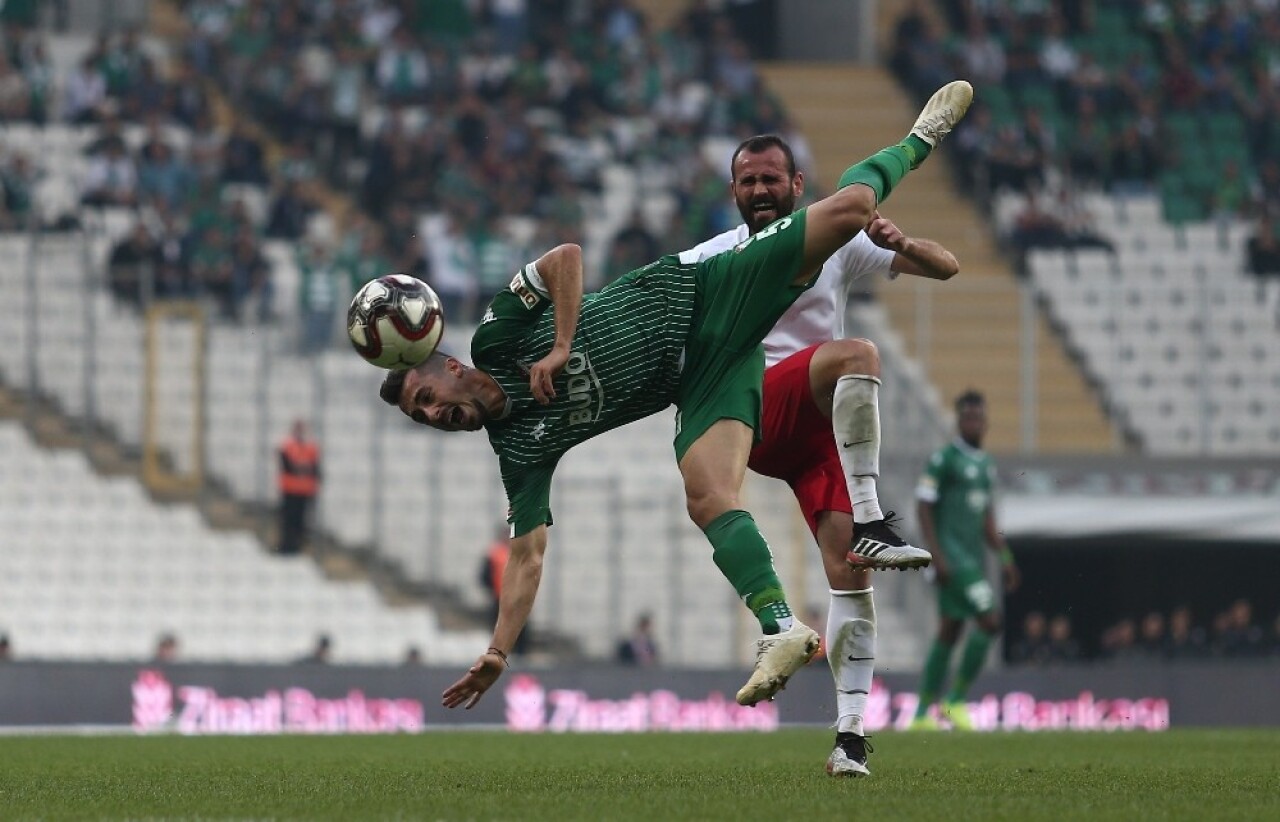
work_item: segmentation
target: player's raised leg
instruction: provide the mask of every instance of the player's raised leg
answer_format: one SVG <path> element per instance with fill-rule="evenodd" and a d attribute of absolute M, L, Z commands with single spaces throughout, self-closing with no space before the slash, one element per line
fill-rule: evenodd
<path fill-rule="evenodd" d="M 801 282 L 870 222 L 879 204 L 884 202 L 899 182 L 912 170 L 918 167 L 963 117 L 972 102 L 973 91 L 968 81 L 958 80 L 943 86 L 926 103 L 907 137 L 900 143 L 885 148 L 847 169 L 840 178 L 837 192 L 808 207 L 803 265 L 796 281 Z"/>
<path fill-rule="evenodd" d="M 892 515 L 886 517 L 879 505 L 877 485 L 881 440 L 878 401 L 880 365 L 877 347 L 867 339 L 842 339 L 823 344 L 814 354 L 810 364 L 810 378 L 814 397 L 824 415 L 829 417 L 852 508 L 854 530 L 846 560 L 857 567 L 906 569 L 928 566 L 931 554 L 904 541 L 893 528 Z"/>

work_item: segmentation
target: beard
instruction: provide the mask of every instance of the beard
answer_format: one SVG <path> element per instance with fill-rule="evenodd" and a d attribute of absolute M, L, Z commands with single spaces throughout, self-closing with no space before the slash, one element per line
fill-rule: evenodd
<path fill-rule="evenodd" d="M 782 198 L 775 198 L 771 196 L 762 196 L 737 202 L 738 209 L 751 234 L 755 234 L 773 222 L 783 217 L 791 214 L 794 210 L 795 198 L 789 195 Z"/>

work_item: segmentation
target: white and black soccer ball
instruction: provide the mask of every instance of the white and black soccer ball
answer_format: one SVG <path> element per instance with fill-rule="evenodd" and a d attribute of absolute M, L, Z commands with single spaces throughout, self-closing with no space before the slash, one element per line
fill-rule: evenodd
<path fill-rule="evenodd" d="M 422 281 L 404 274 L 390 274 L 370 281 L 360 288 L 351 301 L 347 317 L 347 332 L 354 348 L 365 359 L 376 366 L 394 370 L 411 368 L 422 363 L 436 350 L 443 333 L 444 321 L 441 303 L 436 293 Z"/>

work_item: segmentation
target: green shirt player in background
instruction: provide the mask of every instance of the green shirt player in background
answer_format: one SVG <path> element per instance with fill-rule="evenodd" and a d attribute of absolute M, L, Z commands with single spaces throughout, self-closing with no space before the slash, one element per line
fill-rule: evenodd
<path fill-rule="evenodd" d="M 931 456 L 917 487 L 919 525 L 924 543 L 933 553 L 933 571 L 938 589 L 939 628 L 925 665 L 913 729 L 934 729 L 939 726 L 929 712 L 946 681 L 952 653 L 967 619 L 975 621 L 976 629 L 969 634 L 956 675 L 940 707 L 943 715 L 960 731 L 973 728 L 965 702 L 967 691 L 985 662 L 990 644 L 1002 628 L 994 592 L 985 575 L 985 551 L 989 548 L 999 554 L 1005 590 L 1013 591 L 1020 581 L 1012 555 L 997 528 L 994 511 L 995 465 L 981 447 L 988 425 L 985 400 L 981 393 L 969 390 L 955 401 L 958 437 Z"/>
<path fill-rule="evenodd" d="M 418 367 L 389 374 L 380 396 L 419 423 L 448 431 L 485 429 L 498 459 L 508 501 L 512 538 L 491 645 L 442 698 L 446 707 L 474 706 L 506 668 L 506 656 L 528 620 L 539 585 L 551 516 L 550 483 L 558 461 L 572 445 L 676 404 L 675 450 L 690 516 L 712 543 L 712 559 L 762 626 L 754 670 L 736 698 L 744 706 L 770 699 L 817 650 L 819 635 L 792 615 L 765 540 L 738 498 L 760 422 L 764 358 L 760 343 L 788 307 L 814 282 L 823 263 L 875 219 L 877 206 L 909 171 L 919 165 L 964 114 L 973 98 L 970 84 L 958 80 L 940 89 L 926 104 L 907 138 L 846 169 L 834 194 L 777 221 L 722 254 L 690 264 L 670 255 L 624 276 L 601 291 L 584 296 L 581 248 L 562 244 L 523 268 L 491 302 L 472 340 L 472 367 L 439 351 Z"/>

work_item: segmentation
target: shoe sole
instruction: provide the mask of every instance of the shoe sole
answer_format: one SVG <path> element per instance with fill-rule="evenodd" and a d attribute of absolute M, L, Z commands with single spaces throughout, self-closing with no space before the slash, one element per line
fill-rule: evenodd
<path fill-rule="evenodd" d="M 785 688 L 791 674 L 774 676 L 762 683 L 756 694 L 748 694 L 745 699 L 741 691 L 736 696 L 736 702 L 745 707 L 753 707 L 760 702 L 773 699 L 776 694 Z M 806 651 L 803 661 L 795 667 L 792 673 L 811 661 L 816 654 L 820 645 L 820 639 L 815 634 L 806 645 Z"/>
<path fill-rule="evenodd" d="M 884 562 L 850 552 L 846 556 L 846 563 L 856 570 L 912 570 L 927 567 L 931 564 L 931 558 L 904 559 L 893 562 Z"/>
<path fill-rule="evenodd" d="M 830 776 L 838 778 L 860 778 L 870 776 L 870 772 L 864 767 L 861 768 L 853 767 L 837 770 L 835 766 L 829 761 L 826 764 L 826 773 Z"/>

